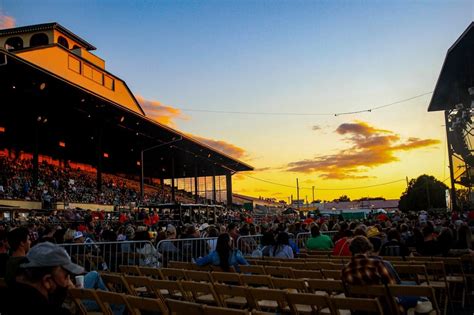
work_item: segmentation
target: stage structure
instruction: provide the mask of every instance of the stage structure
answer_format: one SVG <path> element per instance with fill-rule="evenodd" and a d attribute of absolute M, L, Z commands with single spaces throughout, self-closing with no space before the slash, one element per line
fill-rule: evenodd
<path fill-rule="evenodd" d="M 469 196 L 471 196 L 471 190 L 474 184 L 474 129 L 473 120 L 474 108 L 474 21 L 470 25 L 453 45 L 449 48 L 443 65 L 429 106 L 428 111 L 444 111 L 447 137 L 449 164 L 451 183 L 451 199 L 454 210 L 456 207 L 456 185 L 461 185 L 465 187 L 469 190 Z"/>
<path fill-rule="evenodd" d="M 153 182 L 170 183 L 173 202 L 176 188 L 193 192 L 196 201 L 210 200 L 212 204 L 219 201 L 232 205 L 232 175 L 237 172 L 252 170 L 252 167 L 204 144 L 187 135 L 159 123 L 147 117 L 140 105 L 124 81 L 105 69 L 105 61 L 93 54 L 94 46 L 57 23 L 43 24 L 0 30 L 0 148 L 33 153 L 34 185 L 38 178 L 38 156 L 43 155 L 64 161 L 72 161 L 92 166 L 97 171 L 97 187 L 100 192 L 103 172 L 134 177 L 142 183 L 141 188 L 143 196 L 143 184 Z"/>

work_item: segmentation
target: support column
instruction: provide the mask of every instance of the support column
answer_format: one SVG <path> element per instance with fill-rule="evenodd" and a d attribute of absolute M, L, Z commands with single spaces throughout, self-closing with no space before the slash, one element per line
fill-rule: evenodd
<path fill-rule="evenodd" d="M 198 169 L 196 164 L 195 169 L 194 183 L 195 189 L 195 202 L 198 203 L 199 199 L 199 193 L 198 185 L 199 187 L 198 178 Z"/>
<path fill-rule="evenodd" d="M 101 126 L 99 126 L 97 130 L 97 140 L 96 144 L 97 160 L 97 176 L 96 183 L 97 191 L 100 192 L 102 191 L 102 169 L 103 155 L 102 140 L 103 134 L 103 130 Z"/>
<path fill-rule="evenodd" d="M 36 188 L 39 180 L 39 129 L 38 122 L 35 122 L 34 146 L 33 157 L 33 162 L 32 160 L 33 166 L 33 182 L 32 184 L 34 188 Z"/>
<path fill-rule="evenodd" d="M 212 196 L 213 204 L 216 204 L 217 199 L 216 194 L 216 182 L 215 171 L 213 168 L 212 183 Z"/>
<path fill-rule="evenodd" d="M 226 183 L 227 201 L 227 206 L 230 207 L 232 206 L 232 176 L 231 172 L 228 172 L 226 175 Z"/>
<path fill-rule="evenodd" d="M 455 182 L 453 166 L 453 162 L 452 158 L 453 152 L 451 145 L 449 134 L 449 124 L 448 120 L 449 112 L 447 109 L 444 113 L 445 115 L 445 124 L 447 140 L 448 151 L 449 165 L 450 176 L 451 188 L 451 198 L 452 210 L 458 210 L 457 208 L 456 193 L 455 186 Z"/>
<path fill-rule="evenodd" d="M 145 200 L 144 199 L 144 152 L 145 151 L 141 150 L 140 161 L 140 191 L 141 201 Z"/>
<path fill-rule="evenodd" d="M 171 176 L 172 174 L 171 183 L 171 198 L 173 203 L 176 203 L 175 192 L 175 163 L 174 156 L 172 156 L 171 161 Z"/>

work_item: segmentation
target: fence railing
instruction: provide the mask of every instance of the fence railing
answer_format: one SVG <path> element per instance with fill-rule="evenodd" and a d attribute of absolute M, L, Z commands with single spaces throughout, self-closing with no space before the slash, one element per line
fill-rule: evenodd
<path fill-rule="evenodd" d="M 118 266 L 123 265 L 131 265 L 150 266 L 155 267 L 159 266 L 159 257 L 158 253 L 153 245 L 150 241 L 120 241 L 118 242 L 98 242 L 58 244 L 68 252 L 74 262 L 82 266 L 88 271 L 95 270 L 106 270 L 115 272 L 118 271 Z"/>
<path fill-rule="evenodd" d="M 157 245 L 157 250 L 160 256 L 160 262 L 162 267 L 167 267 L 169 261 L 173 261 L 190 262 L 194 261 L 198 258 L 208 255 L 211 251 L 215 250 L 217 242 L 217 237 L 209 237 L 207 238 L 198 238 L 176 239 L 168 239 L 160 241 Z"/>

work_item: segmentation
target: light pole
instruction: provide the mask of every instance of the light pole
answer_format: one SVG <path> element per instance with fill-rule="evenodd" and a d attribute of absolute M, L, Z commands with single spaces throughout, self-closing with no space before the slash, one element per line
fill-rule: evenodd
<path fill-rule="evenodd" d="M 178 139 L 174 139 L 170 141 L 146 148 L 141 150 L 141 158 L 140 162 L 141 170 L 141 178 L 140 187 L 141 199 L 143 202 L 144 196 L 144 153 L 151 150 L 179 141 L 180 141 L 184 138 L 181 135 Z"/>

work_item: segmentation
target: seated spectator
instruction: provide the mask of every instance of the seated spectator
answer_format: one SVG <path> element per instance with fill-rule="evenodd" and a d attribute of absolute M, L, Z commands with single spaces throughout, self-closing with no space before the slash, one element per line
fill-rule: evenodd
<path fill-rule="evenodd" d="M 427 224 L 423 229 L 422 231 L 423 235 L 423 243 L 419 244 L 416 249 L 419 254 L 423 256 L 436 256 L 441 254 L 442 252 L 437 240 L 434 234 L 434 229 L 432 225 L 431 224 Z"/>
<path fill-rule="evenodd" d="M 395 278 L 386 267 L 382 260 L 374 258 L 370 258 L 369 256 L 373 251 L 373 246 L 367 238 L 363 236 L 356 236 L 351 242 L 349 247 L 352 254 L 352 260 L 342 269 L 342 280 L 346 283 L 356 285 L 388 284 L 396 284 L 397 282 Z"/>
<path fill-rule="evenodd" d="M 345 236 L 339 239 L 335 242 L 332 254 L 334 256 L 352 256 L 351 252 L 349 248 L 353 234 L 351 230 L 346 229 L 345 231 L 344 229 L 344 234 Z"/>
<path fill-rule="evenodd" d="M 400 235 L 397 230 L 392 228 L 393 229 L 390 229 L 387 235 L 388 240 L 389 241 L 382 245 L 382 246 L 379 253 L 381 256 L 400 256 L 405 257 L 410 255 L 410 253 L 409 249 L 405 245 L 401 243 L 400 236 Z"/>
<path fill-rule="evenodd" d="M 367 237 L 372 244 L 374 248 L 374 252 L 378 253 L 380 249 L 382 244 L 382 240 L 380 230 L 375 226 L 370 226 L 369 228 L 368 226 L 366 233 Z"/>
<path fill-rule="evenodd" d="M 219 236 L 217 241 L 216 250 L 212 251 L 209 255 L 197 259 L 196 263 L 198 266 L 202 266 L 210 264 L 221 267 L 225 271 L 229 271 L 231 266 L 235 268 L 239 272 L 239 265 L 248 265 L 248 263 L 245 259 L 242 254 L 239 250 L 233 249 L 233 240 L 228 233 L 224 233 Z"/>
<path fill-rule="evenodd" d="M 276 239 L 276 243 L 270 251 L 270 257 L 287 258 L 294 258 L 294 254 L 292 249 L 290 245 L 289 244 L 289 237 L 288 233 L 284 232 L 280 232 L 277 237 Z"/>
<path fill-rule="evenodd" d="M 49 242 L 44 242 L 33 247 L 28 253 L 26 257 L 28 262 L 20 265 L 23 274 L 18 278 L 16 283 L 8 290 L 5 302 L 6 309 L 5 314 L 9 315 L 20 314 L 46 314 L 51 315 L 62 314 L 71 314 L 68 310 L 62 307 L 62 304 L 66 298 L 68 289 L 73 287 L 70 277 L 72 275 L 82 274 L 85 270 L 81 267 L 72 263 L 70 257 L 64 249 L 56 245 Z"/>
<path fill-rule="evenodd" d="M 320 233 L 320 228 L 316 225 L 314 225 L 311 229 L 311 237 L 307 240 L 306 244 L 306 248 L 310 250 L 329 250 L 331 249 L 335 246 L 329 236 Z"/>

